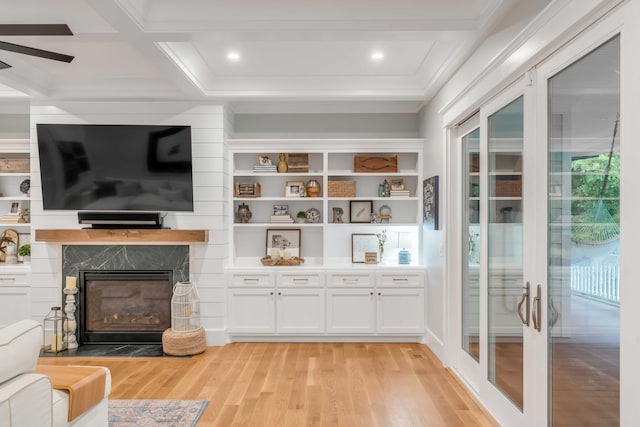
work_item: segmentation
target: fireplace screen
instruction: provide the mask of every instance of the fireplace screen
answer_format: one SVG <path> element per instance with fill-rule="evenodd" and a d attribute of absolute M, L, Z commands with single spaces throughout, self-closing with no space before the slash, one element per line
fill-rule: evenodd
<path fill-rule="evenodd" d="M 81 292 L 83 296 L 80 306 L 80 332 L 82 342 L 161 342 L 161 333 L 171 326 L 172 272 L 168 271 L 98 271 L 81 273 Z"/>

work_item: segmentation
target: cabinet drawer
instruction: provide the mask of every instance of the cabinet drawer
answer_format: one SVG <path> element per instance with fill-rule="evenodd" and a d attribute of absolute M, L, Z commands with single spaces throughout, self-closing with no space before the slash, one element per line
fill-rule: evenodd
<path fill-rule="evenodd" d="M 413 273 L 391 273 L 387 274 L 385 273 L 380 274 L 380 281 L 379 286 L 388 287 L 400 286 L 405 287 L 424 287 L 423 274 L 419 272 Z"/>
<path fill-rule="evenodd" d="M 23 286 L 27 284 L 27 273 L 0 273 L 0 286 Z"/>
<path fill-rule="evenodd" d="M 329 273 L 327 282 L 328 286 L 336 287 L 349 286 L 357 286 L 370 287 L 374 286 L 374 282 L 375 282 L 373 273 L 364 273 Z"/>
<path fill-rule="evenodd" d="M 276 276 L 276 282 L 278 287 L 303 287 L 307 286 L 316 287 L 324 287 L 324 274 L 320 272 L 313 273 L 309 272 L 303 273 L 299 273 L 279 272 Z"/>
<path fill-rule="evenodd" d="M 231 286 L 267 287 L 274 286 L 274 277 L 272 273 L 230 273 L 229 279 Z"/>

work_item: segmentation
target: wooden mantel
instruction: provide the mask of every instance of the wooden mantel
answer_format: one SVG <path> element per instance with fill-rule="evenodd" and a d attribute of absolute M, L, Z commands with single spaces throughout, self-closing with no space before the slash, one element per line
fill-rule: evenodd
<path fill-rule="evenodd" d="M 208 242 L 208 230 L 148 229 L 35 229 L 35 240 L 39 242 L 60 243 L 122 243 L 126 244 L 137 243 L 204 243 Z"/>

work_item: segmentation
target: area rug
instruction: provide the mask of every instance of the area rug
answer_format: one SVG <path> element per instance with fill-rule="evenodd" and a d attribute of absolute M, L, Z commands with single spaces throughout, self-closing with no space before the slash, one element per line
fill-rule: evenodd
<path fill-rule="evenodd" d="M 116 427 L 152 426 L 157 427 L 167 426 L 180 427 L 194 427 L 208 404 L 207 400 L 109 400 L 109 427 Z"/>

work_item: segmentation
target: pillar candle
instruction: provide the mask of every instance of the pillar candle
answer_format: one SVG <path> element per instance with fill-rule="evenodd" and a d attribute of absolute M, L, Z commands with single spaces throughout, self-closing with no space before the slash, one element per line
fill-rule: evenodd
<path fill-rule="evenodd" d="M 53 333 L 51 337 L 51 350 L 55 352 L 62 350 L 62 341 L 63 337 L 62 334 L 57 334 Z"/>
<path fill-rule="evenodd" d="M 66 278 L 66 288 L 71 289 L 77 288 L 76 287 L 76 277 L 68 276 Z"/>
<path fill-rule="evenodd" d="M 276 259 L 276 258 L 280 257 L 280 253 L 279 248 L 271 248 L 270 255 L 272 259 Z"/>

